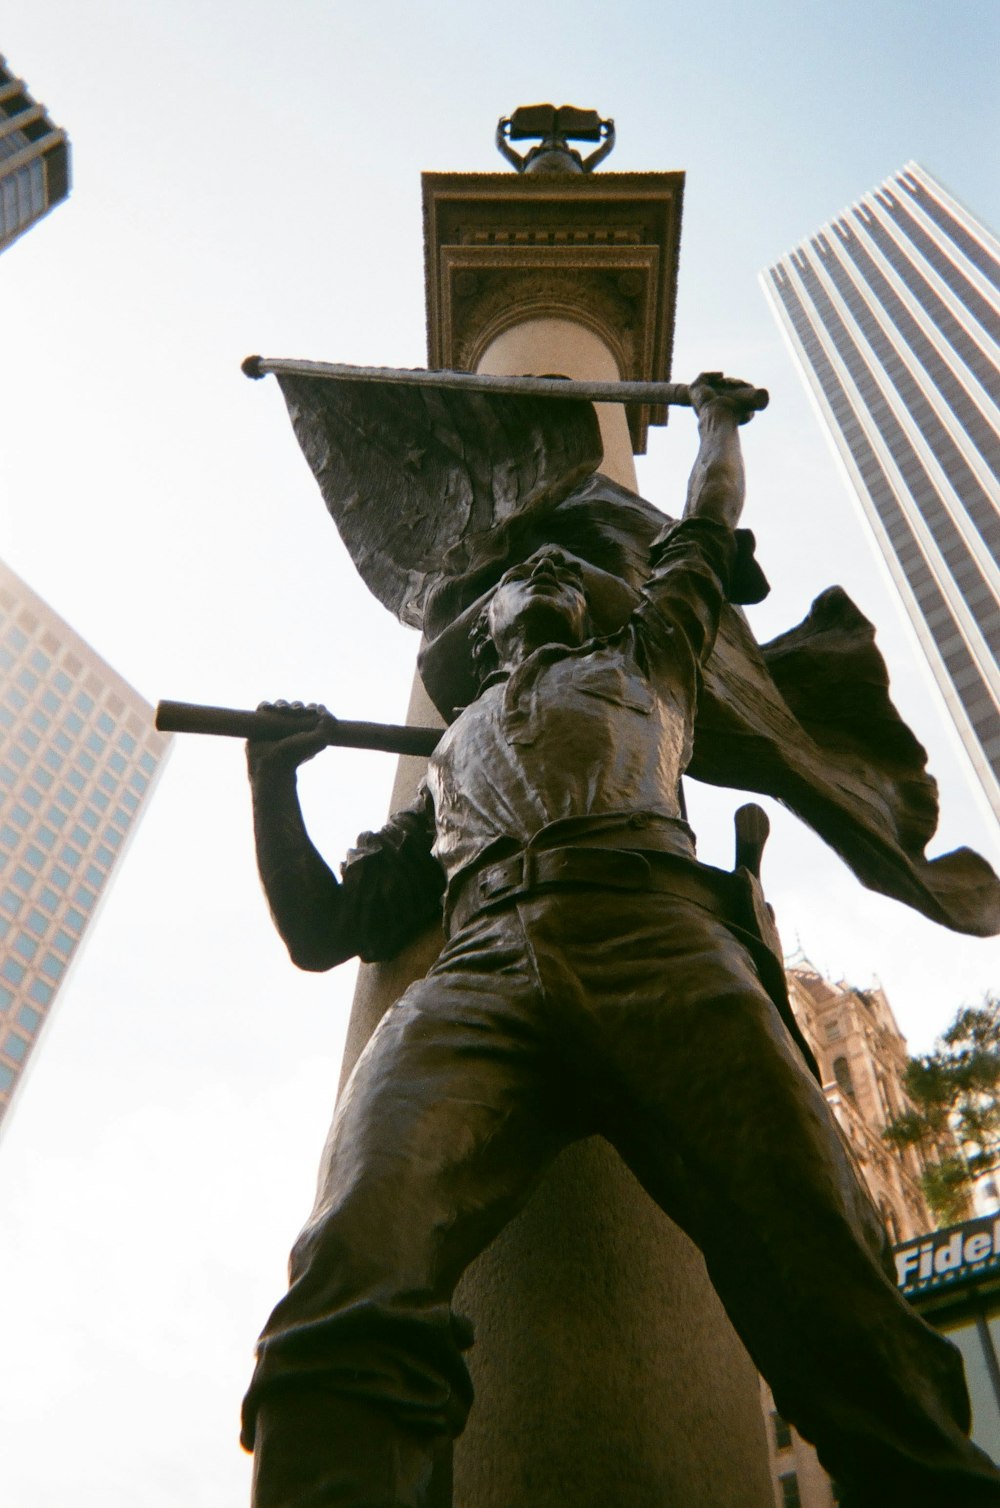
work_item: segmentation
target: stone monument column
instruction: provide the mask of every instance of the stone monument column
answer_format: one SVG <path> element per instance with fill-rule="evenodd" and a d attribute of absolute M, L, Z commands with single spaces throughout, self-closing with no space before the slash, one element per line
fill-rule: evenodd
<path fill-rule="evenodd" d="M 455 1306 L 474 1321 L 477 1342 L 469 1357 L 477 1398 L 467 1431 L 455 1445 L 451 1495 L 445 1461 L 436 1483 L 435 1508 L 771 1508 L 772 1492 L 756 1373 L 719 1304 L 697 1249 L 651 1202 L 606 1143 L 596 1137 L 564 1152 L 520 1215 L 467 1272 Z M 683 174 L 591 174 L 572 151 L 550 141 L 519 173 L 424 175 L 429 365 L 500 374 L 557 374 L 581 378 L 669 380 Z M 388 965 L 362 969 L 348 1038 L 345 1075 L 385 1009 L 431 962 L 442 940 L 435 932 Z M 644 450 L 648 424 L 666 422 L 666 410 L 607 405 L 599 414 L 605 448 L 604 471 L 622 485 L 635 488 L 634 452 Z M 421 761 L 402 759 L 393 796 L 394 806 L 409 799 L 420 775 Z M 413 723 L 439 722 L 418 678 L 408 714 Z"/>

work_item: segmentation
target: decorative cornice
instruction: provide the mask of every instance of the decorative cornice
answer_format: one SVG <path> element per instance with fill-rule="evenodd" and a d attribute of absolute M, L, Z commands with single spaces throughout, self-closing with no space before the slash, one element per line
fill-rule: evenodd
<path fill-rule="evenodd" d="M 551 317 L 573 320 L 596 333 L 613 353 L 623 380 L 668 380 L 670 374 L 683 173 L 551 177 L 502 174 L 424 174 L 425 250 L 429 366 L 474 369 L 491 342 L 505 330 L 528 319 Z M 634 449 L 644 451 L 647 424 L 666 422 L 666 410 L 631 405 L 628 411 Z"/>

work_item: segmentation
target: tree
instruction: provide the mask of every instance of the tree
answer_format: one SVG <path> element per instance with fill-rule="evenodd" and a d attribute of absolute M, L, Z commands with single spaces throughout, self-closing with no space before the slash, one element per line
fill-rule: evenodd
<path fill-rule="evenodd" d="M 915 1147 L 922 1153 L 926 1169 L 920 1182 L 933 1213 L 946 1223 L 956 1222 L 968 1213 L 969 1197 L 976 1182 L 985 1174 L 1000 1167 L 1000 997 L 988 995 L 979 1007 L 962 1007 L 931 1053 L 909 1059 L 904 1085 L 914 1108 L 892 1121 L 883 1134 L 886 1141 L 898 1148 Z"/>

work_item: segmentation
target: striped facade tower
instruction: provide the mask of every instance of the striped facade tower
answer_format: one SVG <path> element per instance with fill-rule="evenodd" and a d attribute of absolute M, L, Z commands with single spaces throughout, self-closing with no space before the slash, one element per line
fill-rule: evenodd
<path fill-rule="evenodd" d="M 762 274 L 762 283 L 828 427 L 993 814 L 1000 818 L 1000 243 L 913 162 Z"/>

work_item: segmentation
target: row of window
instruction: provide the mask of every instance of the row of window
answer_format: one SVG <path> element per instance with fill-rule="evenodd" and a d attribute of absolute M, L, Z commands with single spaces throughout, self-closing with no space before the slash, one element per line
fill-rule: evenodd
<path fill-rule="evenodd" d="M 12 1031 L 8 1030 L 0 1046 L 0 1050 L 14 1063 L 20 1065 L 24 1060 L 30 1046 L 29 1040 Z"/>
<path fill-rule="evenodd" d="M 995 559 L 1000 560 L 1000 517 L 985 490 L 911 372 L 850 279 L 825 236 L 818 236 L 812 243 L 851 316 L 878 359 L 903 402 L 915 427 L 930 446 L 955 492 Z M 992 434 L 993 459 L 995 463 L 997 436 Z"/>
<path fill-rule="evenodd" d="M 138 767 L 129 773 L 127 744 L 137 747 L 131 735 L 123 730 L 118 739 L 119 748 L 107 752 L 109 737 L 95 729 L 78 738 L 85 729 L 77 714 L 70 712 L 63 717 L 62 728 L 50 733 L 50 719 L 38 708 L 25 719 L 23 708 L 18 706 L 19 694 L 9 687 L 5 702 L 0 702 L 0 726 L 11 729 L 12 744 L 6 756 L 23 768 L 29 754 L 37 751 L 44 737 L 51 744 L 53 752 L 47 762 L 59 768 L 68 756 L 91 773 L 99 760 L 121 777 L 141 795 L 156 767 L 156 761 L 147 750 L 139 754 Z M 108 718 L 113 733 L 114 723 Z"/>
<path fill-rule="evenodd" d="M 989 303 L 964 273 L 936 244 L 914 217 L 891 192 L 886 191 L 878 197 L 893 220 L 929 264 L 994 341 L 1000 343 L 1000 314 Z"/>
<path fill-rule="evenodd" d="M 39 647 L 32 648 L 26 663 L 21 663 L 30 644 L 28 636 L 15 624 L 9 627 L 0 646 L 0 668 L 11 670 L 20 662 L 21 667 L 7 692 L 8 700 L 15 713 L 23 712 L 27 704 L 25 697 L 34 697 L 45 711 L 54 716 L 73 698 L 64 722 L 71 732 L 80 733 L 85 726 L 80 717 L 92 720 L 96 731 L 108 740 L 114 736 L 118 724 L 105 709 L 98 708 L 95 698 L 83 688 L 74 689 L 75 683 L 65 670 L 55 665 L 50 657 Z M 136 738 L 122 728 L 118 732 L 117 743 L 127 756 L 133 755 L 138 747 Z M 148 776 L 154 772 L 156 760 L 146 752 L 139 756 L 138 762 Z M 6 720 L 0 711 L 0 721 Z"/>
<path fill-rule="evenodd" d="M 988 394 L 994 390 L 996 377 L 995 365 L 967 331 L 929 281 L 898 245 L 887 229 L 868 207 L 858 207 L 854 212 L 856 218 L 933 322 Z"/>
<path fill-rule="evenodd" d="M 817 376 L 836 423 L 848 445 L 864 486 L 897 552 L 915 541 L 911 527 L 834 370 L 786 272 L 778 267 L 772 270 L 772 280 L 808 362 Z M 921 563 L 908 572 L 909 584 L 923 616 L 936 611 L 943 624 L 953 620 L 937 585 L 926 566 Z M 988 708 L 974 713 L 975 686 L 958 689 L 958 695 L 980 741 L 991 741 L 996 736 L 995 715 Z M 952 674 L 975 666 L 964 643 L 958 643 L 949 653 L 949 670 Z M 948 636 L 932 628 L 936 640 Z"/>
<path fill-rule="evenodd" d="M 930 376 L 937 390 L 945 399 L 965 434 L 969 436 L 991 468 L 998 474 L 996 433 L 947 363 L 942 360 L 936 348 L 863 245 L 847 219 L 837 222 L 835 227 L 839 240 L 854 262 L 863 280 L 874 293 L 880 305 Z"/>
<path fill-rule="evenodd" d="M 970 583 L 981 581 L 981 573 L 918 457 L 907 435 L 889 406 L 868 365 L 811 266 L 803 257 L 800 274 L 817 313 L 851 375 L 937 546 L 946 559 L 961 561 Z M 987 642 L 1000 654 L 1000 634 L 995 608 L 991 611 L 981 611 L 976 614 L 978 626 Z"/>
<path fill-rule="evenodd" d="M 37 159 L 0 180 L 0 244 L 41 216 L 47 209 L 45 169 L 42 159 Z"/>
<path fill-rule="evenodd" d="M 1000 291 L 1000 264 L 997 260 L 933 194 L 917 179 L 902 175 L 897 180 L 898 185 L 909 195 L 995 287 Z"/>

